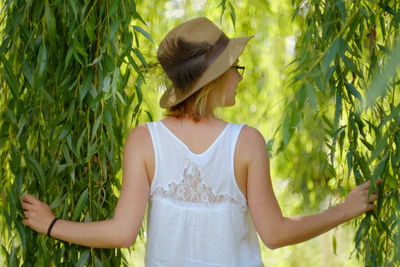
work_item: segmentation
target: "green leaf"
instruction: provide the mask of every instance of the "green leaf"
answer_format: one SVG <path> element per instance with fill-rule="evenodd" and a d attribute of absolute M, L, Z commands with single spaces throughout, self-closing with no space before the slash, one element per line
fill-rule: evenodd
<path fill-rule="evenodd" d="M 27 158 L 30 165 L 40 180 L 41 186 L 41 187 L 45 188 L 46 184 L 46 179 L 45 174 L 41 166 L 37 160 L 37 159 L 33 157 L 27 152 L 26 154 L 25 154 Z"/>
<path fill-rule="evenodd" d="M 286 113 L 284 119 L 282 127 L 283 135 L 283 143 L 284 147 L 288 144 L 293 135 L 295 129 L 300 121 L 300 113 L 301 113 L 294 103 L 292 103 L 288 108 Z"/>
<path fill-rule="evenodd" d="M 133 17 L 134 19 L 138 19 L 140 21 L 145 25 L 147 26 L 146 22 L 144 20 L 136 10 L 136 6 L 134 9 L 133 7 Z M 135 6 L 135 2 L 132 1 L 133 6 Z"/>
<path fill-rule="evenodd" d="M 49 4 L 48 0 L 45 0 L 45 18 L 48 30 L 48 34 L 50 41 L 50 46 L 54 49 L 56 48 L 57 38 L 56 26 L 56 22 L 54 16 L 54 14 Z"/>
<path fill-rule="evenodd" d="M 66 70 L 68 67 L 71 61 L 71 59 L 74 54 L 75 50 L 74 51 L 74 46 L 71 46 L 68 50 L 67 54 L 65 58 L 64 70 Z"/>
<path fill-rule="evenodd" d="M 0 53 L 0 59 L 3 64 L 4 68 L 5 66 L 6 75 L 4 76 L 10 89 L 11 89 L 11 92 L 15 98 L 18 98 L 19 94 L 19 84 L 16 77 L 15 76 L 12 68 L 8 61 L 3 55 L 4 54 Z"/>
<path fill-rule="evenodd" d="M 16 118 L 13 110 L 12 112 L 12 110 L 8 108 L 6 111 L 7 116 L 10 120 L 10 121 L 16 125 L 17 125 L 17 116 Z"/>
<path fill-rule="evenodd" d="M 92 129 L 91 136 L 91 141 L 93 141 L 95 136 L 96 136 L 97 132 L 99 126 L 102 121 L 103 117 L 102 119 L 102 115 L 101 115 L 96 118 L 98 119 L 96 119 Z"/>
<path fill-rule="evenodd" d="M 63 143 L 62 148 L 63 155 L 68 165 L 69 166 L 73 165 L 73 162 L 69 152 L 68 147 L 68 146 L 64 144 Z"/>
<path fill-rule="evenodd" d="M 344 55 L 341 56 L 341 57 L 347 68 L 348 68 L 354 73 L 361 77 L 363 77 L 363 75 L 358 68 L 355 62 L 346 56 Z"/>
<path fill-rule="evenodd" d="M 93 14 L 89 15 L 89 19 L 87 19 L 87 21 L 85 25 L 85 31 L 88 37 L 90 42 L 92 42 L 96 40 L 95 30 L 96 26 L 95 15 L 92 13 Z"/>
<path fill-rule="evenodd" d="M 364 177 L 364 180 L 369 180 L 371 175 L 371 172 L 369 168 L 369 163 L 368 165 L 363 155 L 357 155 L 357 160 L 358 166 L 359 166 Z"/>
<path fill-rule="evenodd" d="M 387 170 L 388 157 L 389 153 L 385 153 L 384 157 L 382 159 L 377 165 L 374 170 L 370 178 L 373 183 L 372 182 L 368 192 L 368 198 L 375 189 L 376 185 L 375 183 L 377 179 L 382 178 L 382 175 L 385 170 L 386 168 Z"/>
<path fill-rule="evenodd" d="M 76 4 L 74 0 L 68 0 L 68 2 L 70 5 L 73 11 L 74 17 L 74 19 L 77 19 L 78 15 L 77 8 Z"/>
<path fill-rule="evenodd" d="M 99 148 L 97 143 L 99 139 L 96 139 L 94 143 L 90 143 L 88 146 L 86 159 L 87 157 L 88 161 L 94 154 L 98 152 Z"/>
<path fill-rule="evenodd" d="M 50 209 L 54 209 L 58 207 L 65 199 L 66 198 L 66 194 L 62 195 L 62 196 L 60 195 L 56 198 L 55 198 L 53 202 L 49 205 Z"/>
<path fill-rule="evenodd" d="M 68 135 L 66 138 L 69 150 L 74 154 L 74 156 L 78 158 L 78 153 L 77 153 L 75 144 L 77 144 L 73 141 L 72 140 L 72 135 Z"/>
<path fill-rule="evenodd" d="M 144 67 L 147 67 L 148 65 L 147 61 L 146 60 L 140 51 L 141 50 L 139 50 L 136 48 L 133 49 L 134 54 L 138 57 Z"/>
<path fill-rule="evenodd" d="M 80 153 L 82 145 L 83 139 L 85 135 L 86 131 L 86 128 L 85 128 L 80 135 L 77 142 L 76 148 L 78 156 L 79 159 L 81 154 L 82 153 Z"/>
<path fill-rule="evenodd" d="M 41 256 L 41 260 L 44 262 L 39 263 L 45 266 L 49 266 L 51 261 L 49 253 L 51 250 L 52 249 L 47 246 L 46 247 L 46 243 L 42 238 L 39 243 L 39 252 Z"/>
<path fill-rule="evenodd" d="M 378 47 L 381 48 L 379 49 L 385 53 L 385 54 L 390 55 L 390 50 L 385 46 L 378 44 Z"/>
<path fill-rule="evenodd" d="M 305 103 L 307 98 L 307 91 L 306 84 L 303 84 L 300 88 L 296 93 L 296 97 L 295 97 L 297 104 L 298 109 L 303 109 Z"/>
<path fill-rule="evenodd" d="M 388 139 L 387 141 L 388 132 L 385 132 L 384 136 L 383 136 L 376 141 L 375 149 L 372 151 L 371 156 L 369 160 L 369 163 L 372 163 L 381 153 L 385 148 L 386 148 Z"/>
<path fill-rule="evenodd" d="M 282 126 L 283 137 L 283 141 L 284 147 L 288 144 L 290 139 L 291 139 L 292 135 L 291 131 L 290 130 L 290 119 L 287 113 L 286 112 Z"/>
<path fill-rule="evenodd" d="M 351 94 L 355 97 L 360 101 L 362 101 L 362 97 L 358 90 L 355 88 L 353 84 L 349 83 L 345 83 L 345 86 Z"/>
<path fill-rule="evenodd" d="M 342 39 L 340 38 L 336 38 L 332 43 L 330 47 L 327 51 L 323 59 L 322 64 L 322 69 L 326 72 L 334 59 L 338 53 L 342 45 Z"/>
<path fill-rule="evenodd" d="M 149 33 L 147 33 L 144 29 L 140 27 L 135 25 L 134 27 L 133 25 L 133 27 L 135 31 L 140 33 L 146 38 L 153 43 L 154 43 L 154 42 Z"/>
<path fill-rule="evenodd" d="M 353 170 L 353 154 L 351 149 L 346 155 L 347 164 L 348 170 L 348 179 L 350 175 L 351 173 L 352 168 Z"/>
<path fill-rule="evenodd" d="M 8 260 L 9 260 L 9 266 L 7 267 L 18 267 L 20 266 L 19 261 L 19 260 L 16 255 L 17 255 L 18 251 L 17 253 L 17 248 L 13 246 L 11 251 L 10 256 Z"/>
<path fill-rule="evenodd" d="M 226 9 L 226 4 L 227 0 L 221 0 L 221 1 L 218 5 L 219 8 L 220 6 L 221 10 L 220 21 L 222 21 L 222 18 L 224 13 Z"/>
<path fill-rule="evenodd" d="M 62 129 L 58 138 L 58 140 L 62 140 L 70 133 L 73 126 L 71 123 L 67 123 Z"/>
<path fill-rule="evenodd" d="M 82 87 L 81 87 L 79 92 L 80 98 L 80 102 L 81 104 L 83 100 L 87 94 L 89 90 L 92 86 L 93 72 L 91 69 L 84 74 L 83 83 Z"/>
<path fill-rule="evenodd" d="M 50 105 L 54 105 L 56 102 L 54 98 L 47 92 L 45 88 L 41 87 L 40 90 L 44 97 L 43 99 L 47 99 Z"/>
<path fill-rule="evenodd" d="M 374 147 L 369 143 L 368 142 L 368 141 L 363 138 L 360 138 L 360 140 L 365 146 L 368 150 L 372 151 Z"/>
<path fill-rule="evenodd" d="M 15 221 L 16 228 L 20 237 L 21 243 L 23 249 L 27 249 L 28 248 L 26 232 L 26 229 L 18 219 L 17 221 Z"/>
<path fill-rule="evenodd" d="M 27 121 L 25 116 L 24 115 L 23 113 L 18 123 L 18 132 L 17 137 L 18 139 L 21 134 L 23 130 L 25 125 L 26 125 Z"/>
<path fill-rule="evenodd" d="M 48 66 L 47 65 L 47 49 L 45 43 L 41 43 L 43 44 L 40 46 L 38 58 L 38 75 L 41 76 L 43 75 Z"/>
<path fill-rule="evenodd" d="M 395 46 L 391 53 L 391 54 L 388 58 L 388 60 L 384 66 L 382 72 L 375 76 L 371 84 L 367 90 L 365 101 L 363 106 L 365 110 L 366 109 L 373 105 L 376 99 L 384 95 L 388 87 L 389 82 L 396 73 L 398 67 L 400 63 L 400 37 L 396 42 Z"/>
<path fill-rule="evenodd" d="M 228 3 L 230 11 L 229 14 L 230 12 L 230 16 L 233 26 L 236 27 L 236 15 L 235 10 L 231 3 L 230 2 Z"/>
<path fill-rule="evenodd" d="M 103 264 L 97 256 L 95 254 L 94 259 L 94 263 L 95 267 L 103 267 L 104 265 Z"/>
<path fill-rule="evenodd" d="M 4 259 L 8 259 L 10 257 L 7 250 L 4 246 L 5 245 L 0 244 L 0 248 L 1 250 L 0 252 Z"/>
<path fill-rule="evenodd" d="M 332 238 L 332 246 L 334 254 L 337 256 L 337 251 L 336 253 L 337 249 L 337 243 L 335 234 Z"/>
<path fill-rule="evenodd" d="M 315 111 L 317 111 L 318 107 L 318 101 L 316 93 L 314 89 L 311 84 L 307 82 L 306 84 L 306 88 L 307 94 L 311 108 Z"/>
<path fill-rule="evenodd" d="M 79 259 L 75 266 L 76 267 L 81 267 L 85 266 L 85 263 L 86 265 L 90 256 L 90 250 L 84 250 L 81 254 Z"/>
<path fill-rule="evenodd" d="M 86 188 L 81 194 L 77 203 L 75 209 L 73 213 L 72 220 L 75 221 L 78 219 L 81 214 L 82 210 L 84 209 L 87 204 L 88 198 L 88 188 Z"/>
<path fill-rule="evenodd" d="M 381 225 L 390 239 L 393 241 L 393 231 L 391 231 L 385 222 L 381 219 L 379 219 L 379 221 Z"/>
<path fill-rule="evenodd" d="M 143 74 L 141 70 L 134 59 L 130 54 L 127 54 L 128 59 L 131 64 L 135 70 L 138 75 L 144 79 L 144 78 Z"/>
<path fill-rule="evenodd" d="M 335 131 L 338 128 L 339 124 L 339 120 L 341 116 L 342 112 L 342 96 L 340 91 L 338 89 L 336 92 L 336 103 L 334 119 L 334 124 L 333 124 Z"/>

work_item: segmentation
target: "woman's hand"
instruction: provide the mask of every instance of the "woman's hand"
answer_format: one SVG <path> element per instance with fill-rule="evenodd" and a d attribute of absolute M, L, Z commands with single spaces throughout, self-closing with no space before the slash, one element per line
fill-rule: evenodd
<path fill-rule="evenodd" d="M 52 211 L 47 204 L 37 199 L 31 195 L 24 195 L 21 200 L 21 204 L 24 211 L 25 218 L 22 222 L 34 230 L 38 232 L 43 234 L 47 234 L 47 231 L 50 224 L 55 217 Z"/>
<path fill-rule="evenodd" d="M 354 188 L 349 194 L 345 200 L 342 204 L 342 206 L 346 219 L 349 220 L 357 217 L 368 211 L 374 210 L 377 207 L 371 203 L 378 199 L 378 195 L 374 191 L 368 199 L 368 193 L 371 182 L 372 181 L 368 181 Z M 378 184 L 384 181 L 380 179 L 375 182 Z"/>

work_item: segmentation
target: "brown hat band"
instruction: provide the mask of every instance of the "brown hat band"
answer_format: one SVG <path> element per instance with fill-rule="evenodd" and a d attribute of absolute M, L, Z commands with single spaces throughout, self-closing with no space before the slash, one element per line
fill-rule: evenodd
<path fill-rule="evenodd" d="M 219 38 L 216 42 L 211 48 L 205 55 L 206 63 L 206 68 L 210 66 L 218 57 L 224 50 L 226 48 L 228 44 L 230 39 L 222 32 Z"/>

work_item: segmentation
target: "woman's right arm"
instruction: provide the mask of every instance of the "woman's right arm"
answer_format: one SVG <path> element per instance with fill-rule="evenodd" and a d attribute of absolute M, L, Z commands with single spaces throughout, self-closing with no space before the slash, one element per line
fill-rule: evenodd
<path fill-rule="evenodd" d="M 124 150 L 123 169 L 123 178 L 122 187 L 113 219 L 94 222 L 75 222 L 64 220 L 58 220 L 52 229 L 51 236 L 57 239 L 89 247 L 106 248 L 127 247 L 131 246 L 138 234 L 146 210 L 149 193 L 149 183 L 148 174 L 145 161 L 147 157 L 152 157 L 152 146 L 150 137 L 146 126 L 137 126 L 129 135 L 126 142 Z M 54 217 L 52 212 L 48 205 L 41 201 L 30 195 L 26 195 L 22 197 L 22 206 L 24 210 L 25 217 L 23 223 L 39 233 L 46 234 L 49 226 Z"/>
<path fill-rule="evenodd" d="M 245 151 L 241 154 L 247 166 L 247 197 L 249 209 L 256 229 L 262 240 L 269 248 L 273 249 L 305 241 L 324 233 L 344 222 L 354 218 L 376 207 L 371 203 L 377 199 L 377 195 L 373 194 L 368 200 L 368 190 L 370 182 L 367 182 L 353 189 L 344 202 L 338 205 L 318 213 L 306 216 L 288 217 L 283 216 L 274 192 L 272 186 L 269 167 L 269 159 L 266 152 L 266 147 L 264 139 L 260 133 L 254 128 L 245 127 L 243 134 L 243 139 L 247 144 Z"/>

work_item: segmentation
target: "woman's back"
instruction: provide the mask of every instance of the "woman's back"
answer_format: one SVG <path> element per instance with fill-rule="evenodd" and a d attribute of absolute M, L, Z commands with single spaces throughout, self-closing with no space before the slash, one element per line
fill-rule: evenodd
<path fill-rule="evenodd" d="M 191 119 L 185 119 L 167 118 L 162 121 L 165 126 L 180 140 L 185 144 L 190 151 L 196 154 L 201 154 L 209 148 L 222 132 L 228 123 L 219 119 L 203 119 L 198 122 L 195 122 Z M 245 196 L 247 195 L 246 188 L 246 166 L 244 161 L 241 156 L 244 154 L 247 147 L 245 138 L 249 138 L 249 131 L 254 130 L 247 126 L 245 126 L 241 131 L 235 151 L 234 160 L 234 169 L 236 181 L 241 191 Z M 151 184 L 154 174 L 154 153 L 150 137 L 150 132 L 146 139 L 150 142 L 147 142 L 147 147 L 149 151 L 146 164 L 148 166 L 149 180 Z"/>
<path fill-rule="evenodd" d="M 146 262 L 148 266 L 197 266 L 261 266 L 258 241 L 248 210 L 246 198 L 239 188 L 235 178 L 234 159 L 236 144 L 243 125 L 235 124 L 228 124 L 219 120 L 209 120 L 192 124 L 184 120 L 170 119 L 163 122 L 147 123 L 153 145 L 155 166 L 154 177 L 151 182 L 148 227 L 148 238 Z"/>

